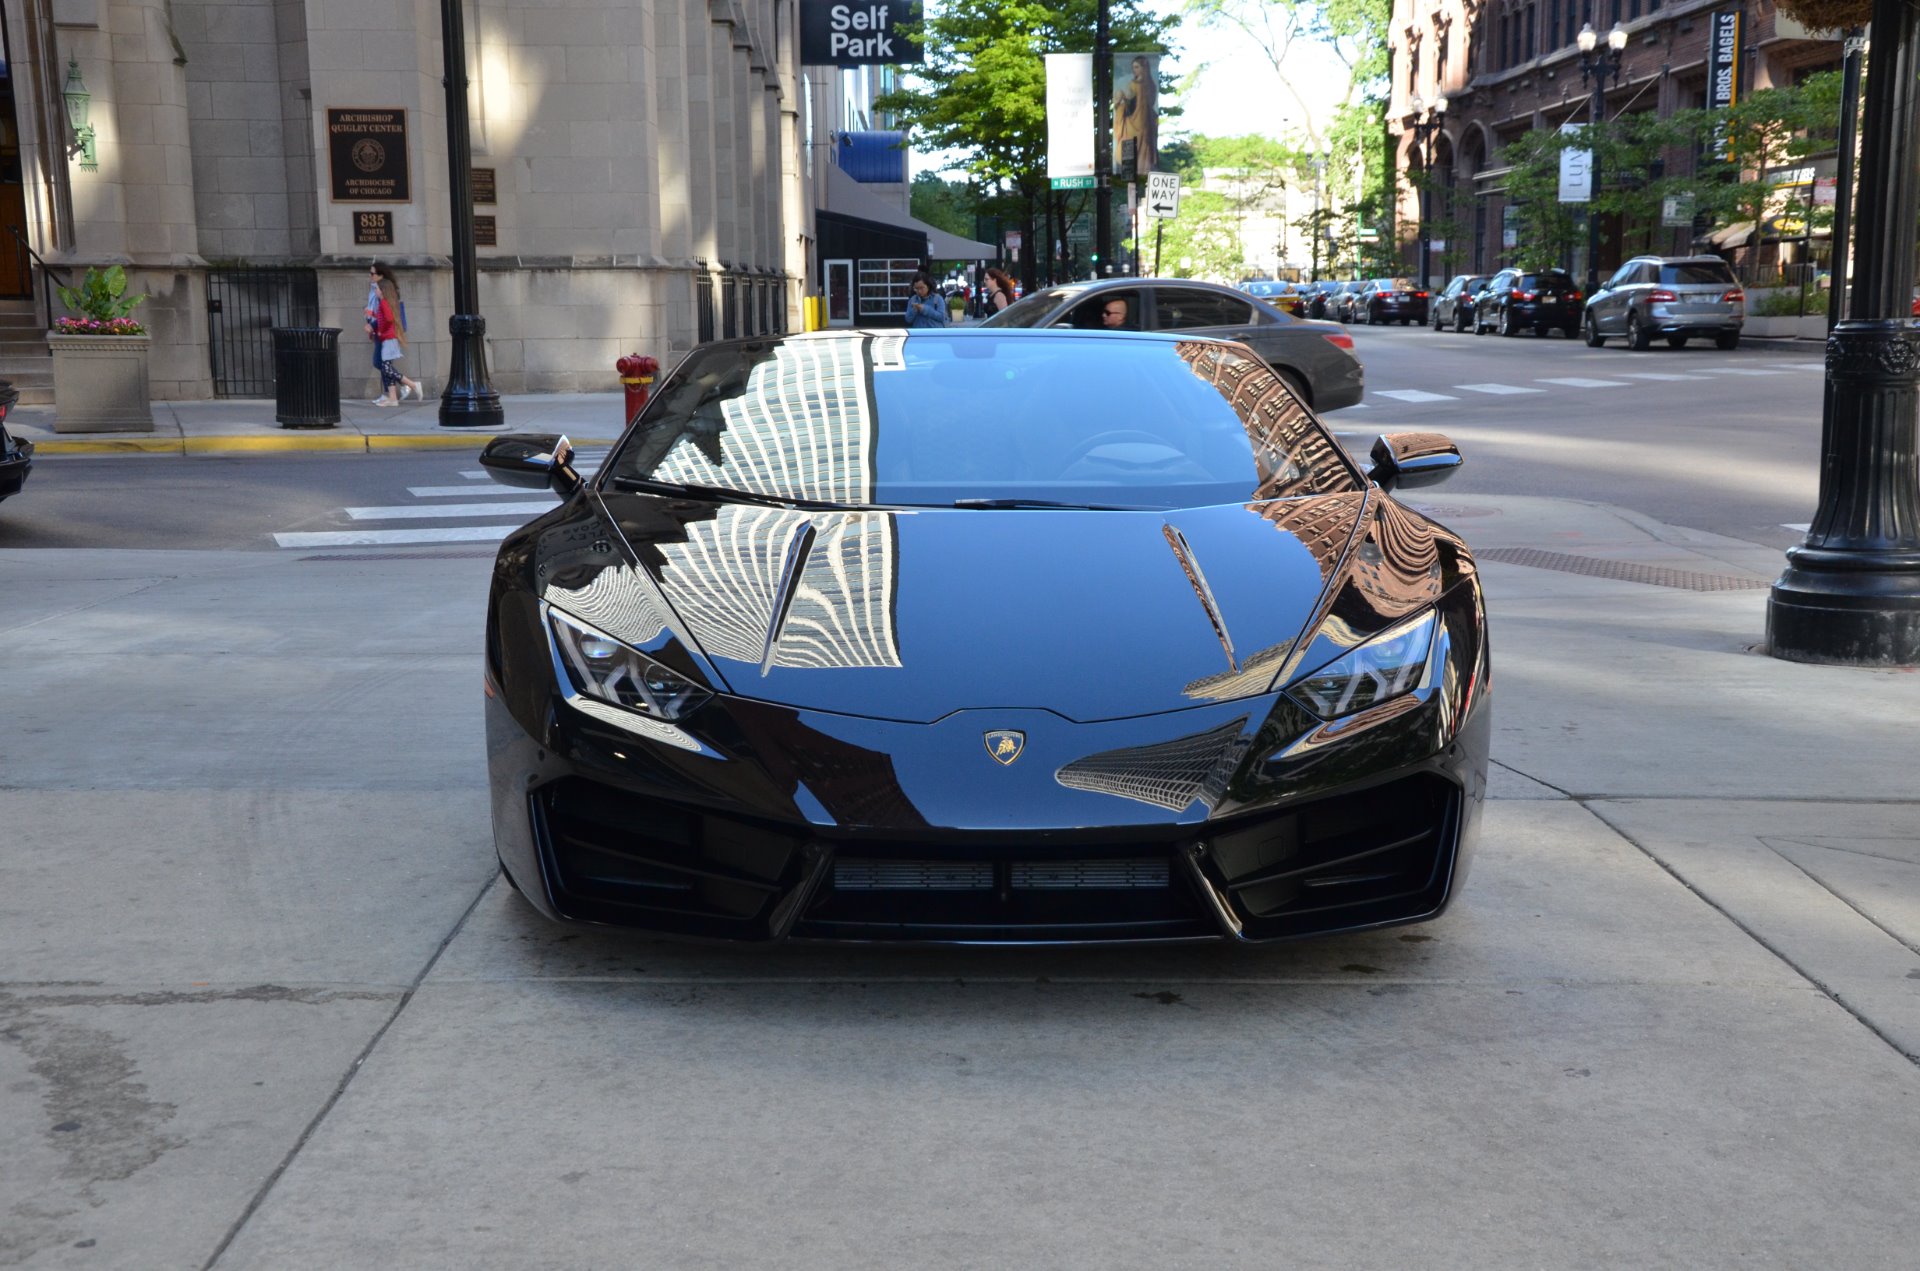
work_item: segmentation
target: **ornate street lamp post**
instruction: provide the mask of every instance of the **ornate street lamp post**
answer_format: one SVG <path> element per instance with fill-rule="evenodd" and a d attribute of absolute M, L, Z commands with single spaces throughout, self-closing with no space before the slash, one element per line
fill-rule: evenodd
<path fill-rule="evenodd" d="M 1577 35 L 1583 80 L 1592 82 L 1589 147 L 1590 192 L 1587 210 L 1588 228 L 1587 276 L 1586 291 L 1589 296 L 1598 290 L 1599 225 L 1595 205 L 1600 189 L 1600 168 L 1598 156 L 1599 129 L 1604 120 L 1606 82 L 1610 76 L 1617 85 L 1620 78 L 1624 50 L 1628 42 L 1628 33 L 1617 20 L 1601 48 L 1601 40 L 1589 21 Z"/>
<path fill-rule="evenodd" d="M 1442 93 L 1429 109 L 1420 95 L 1416 94 L 1411 99 L 1411 123 L 1422 163 L 1422 184 L 1419 193 L 1419 226 L 1418 241 L 1419 259 L 1415 273 L 1417 290 L 1429 289 L 1430 235 L 1430 202 L 1433 177 L 1433 138 L 1441 130 L 1449 101 Z"/>
<path fill-rule="evenodd" d="M 1787 552 L 1788 565 L 1770 593 L 1767 624 L 1769 652 L 1793 661 L 1869 666 L 1920 665 L 1920 475 L 1916 469 L 1916 443 L 1920 425 L 1920 331 L 1909 321 L 1920 198 L 1920 10 L 1906 0 L 1875 0 L 1872 12 L 1871 74 L 1867 75 L 1854 229 L 1854 282 L 1843 318 L 1828 336 L 1818 508 L 1803 543 Z"/>
<path fill-rule="evenodd" d="M 441 0 L 451 209 L 454 312 L 448 321 L 451 338 L 451 367 L 439 406 L 439 424 L 450 427 L 503 427 L 504 415 L 499 396 L 490 383 L 485 354 L 485 319 L 478 314 L 477 275 L 471 183 L 471 150 L 462 0 Z"/>

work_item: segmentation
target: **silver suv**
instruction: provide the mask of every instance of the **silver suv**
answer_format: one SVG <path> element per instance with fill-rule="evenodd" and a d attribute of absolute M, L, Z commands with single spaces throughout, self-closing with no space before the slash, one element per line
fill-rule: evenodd
<path fill-rule="evenodd" d="M 1737 348 L 1744 319 L 1744 293 L 1727 263 L 1717 256 L 1677 257 L 1640 256 L 1628 261 L 1588 300 L 1581 324 L 1587 346 L 1600 348 L 1610 336 L 1625 336 L 1630 349 L 1647 350 L 1656 334 L 1664 336 L 1671 347 L 1682 348 L 1692 336 L 1712 337 L 1719 349 Z"/>

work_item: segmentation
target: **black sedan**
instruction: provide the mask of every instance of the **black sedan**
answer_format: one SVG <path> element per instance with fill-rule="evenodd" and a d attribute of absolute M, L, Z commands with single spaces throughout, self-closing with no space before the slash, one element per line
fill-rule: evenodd
<path fill-rule="evenodd" d="M 1462 274 L 1454 277 L 1433 301 L 1430 324 L 1437 331 L 1447 328 L 1457 331 L 1466 331 L 1472 323 L 1475 302 L 1478 295 L 1490 281 L 1490 276 Z"/>
<path fill-rule="evenodd" d="M 1503 336 L 1515 336 L 1526 330 L 1542 337 L 1555 328 L 1568 338 L 1578 335 L 1584 301 L 1580 288 L 1566 271 L 1556 269 L 1529 271 L 1511 268 L 1498 272 L 1476 299 L 1471 325 L 1476 336 L 1491 328 Z"/>
<path fill-rule="evenodd" d="M 1399 323 L 1405 326 L 1417 322 L 1424 325 L 1428 319 L 1429 292 L 1406 278 L 1376 278 L 1364 284 L 1353 302 L 1355 310 L 1368 325 Z"/>
<path fill-rule="evenodd" d="M 1249 347 L 1224 341 L 1143 334 L 971 329 L 845 332 L 708 343 L 686 357 L 591 480 L 575 471 L 564 438 L 496 438 L 481 461 L 507 484 L 552 486 L 564 503 L 506 539 L 494 566 L 485 643 L 486 720 L 496 849 L 512 886 L 546 916 L 706 939 L 970 942 L 1260 941 L 1421 921 L 1441 913 L 1461 887 L 1487 783 L 1489 664 L 1476 563 L 1458 537 L 1390 496 L 1451 472 L 1459 452 L 1434 433 L 1382 436 L 1363 470 Z"/>
<path fill-rule="evenodd" d="M 0 379 L 0 501 L 20 492 L 32 466 L 33 445 L 29 442 L 13 437 L 5 427 L 6 417 L 18 399 L 18 392 L 7 382 Z"/>
<path fill-rule="evenodd" d="M 1190 280 L 1117 278 L 1096 282 L 1058 286 L 1034 292 L 981 324 L 989 328 L 1063 328 L 1178 332 L 1240 341 L 1252 347 L 1312 408 L 1325 412 L 1359 403 L 1364 393 L 1364 368 L 1353 351 L 1353 338 L 1335 325 L 1296 318 L 1263 301 L 1227 287 Z"/>

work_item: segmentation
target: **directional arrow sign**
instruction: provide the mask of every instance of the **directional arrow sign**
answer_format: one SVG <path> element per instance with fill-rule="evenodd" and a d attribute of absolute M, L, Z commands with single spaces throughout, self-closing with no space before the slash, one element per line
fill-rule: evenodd
<path fill-rule="evenodd" d="M 1178 174 L 1154 172 L 1148 175 L 1145 211 L 1149 218 L 1170 219 L 1176 218 L 1178 213 L 1180 181 Z"/>

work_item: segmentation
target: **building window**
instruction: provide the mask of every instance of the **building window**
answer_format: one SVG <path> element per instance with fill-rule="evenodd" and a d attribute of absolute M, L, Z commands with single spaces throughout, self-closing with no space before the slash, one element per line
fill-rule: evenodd
<path fill-rule="evenodd" d="M 1522 43 L 1522 60 L 1530 59 L 1535 55 L 1536 49 L 1535 22 L 1536 6 L 1530 3 L 1524 11 L 1525 26 Z"/>

